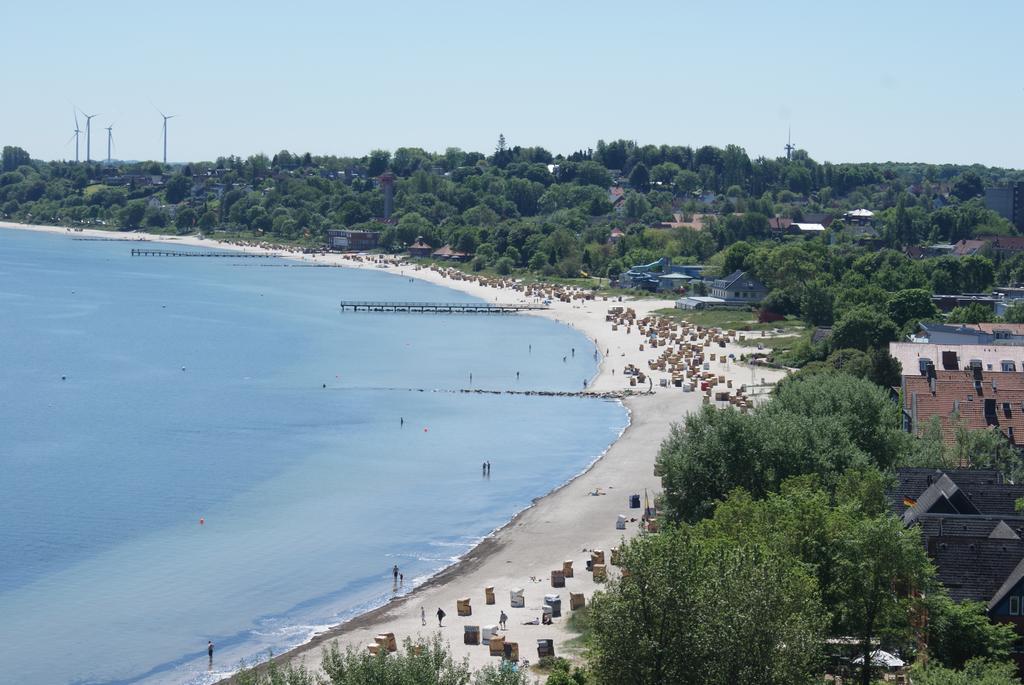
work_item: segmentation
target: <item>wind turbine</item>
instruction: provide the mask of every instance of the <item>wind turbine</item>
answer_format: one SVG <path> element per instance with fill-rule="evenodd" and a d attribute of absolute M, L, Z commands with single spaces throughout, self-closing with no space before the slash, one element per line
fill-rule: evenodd
<path fill-rule="evenodd" d="M 79 125 L 77 117 L 77 111 L 73 111 L 75 122 L 75 127 L 72 138 L 75 140 L 76 150 L 75 162 L 78 163 L 79 161 L 79 136 L 82 131 L 79 129 Z"/>
<path fill-rule="evenodd" d="M 107 164 L 110 165 L 111 163 L 112 137 L 112 124 L 105 128 L 108 133 L 107 148 L 108 146 L 107 155 Z"/>
<path fill-rule="evenodd" d="M 98 115 L 97 114 L 89 115 L 82 111 L 83 117 L 84 115 L 87 121 L 86 125 L 87 143 L 87 163 L 91 162 L 91 119 Z"/>
<path fill-rule="evenodd" d="M 178 115 L 165 115 L 162 111 L 158 110 L 158 111 L 163 118 L 163 162 L 166 166 L 167 162 L 167 121 Z"/>
<path fill-rule="evenodd" d="M 796 150 L 796 146 L 791 143 L 791 126 L 788 131 L 787 142 L 786 146 L 784 148 L 786 152 L 787 160 L 791 159 L 792 152 Z"/>

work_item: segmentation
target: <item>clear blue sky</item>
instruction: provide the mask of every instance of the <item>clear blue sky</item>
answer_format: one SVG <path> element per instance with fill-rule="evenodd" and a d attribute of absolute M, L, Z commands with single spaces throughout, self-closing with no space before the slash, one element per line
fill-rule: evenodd
<path fill-rule="evenodd" d="M 74 158 L 72 104 L 99 115 L 93 122 L 93 158 L 106 157 L 106 125 L 114 124 L 115 158 L 160 159 L 160 108 L 170 115 L 169 160 L 184 161 L 281 150 L 360 156 L 372 149 L 417 146 L 438 152 L 451 145 L 489 153 L 501 131 L 512 145 L 539 145 L 563 154 L 619 137 L 646 143 L 741 145 L 752 155 L 780 156 L 790 124 L 794 142 L 820 161 L 911 161 L 972 163 L 1024 167 L 1024 78 L 1020 46 L 1024 1 L 979 2 L 918 1 L 708 2 L 487 2 L 204 1 L 83 3 L 9 0 L 0 5 L 0 42 L 5 58 L 0 77 L 0 144 L 19 144 L 39 159 Z"/>

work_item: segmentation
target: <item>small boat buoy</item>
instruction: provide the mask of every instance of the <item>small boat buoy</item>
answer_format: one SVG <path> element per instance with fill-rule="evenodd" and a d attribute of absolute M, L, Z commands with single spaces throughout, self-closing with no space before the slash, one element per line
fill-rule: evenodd
<path fill-rule="evenodd" d="M 62 381 L 66 381 L 66 376 L 64 375 L 62 375 L 61 378 Z"/>
<path fill-rule="evenodd" d="M 181 369 L 183 372 L 187 369 L 185 368 L 187 367 L 183 366 L 182 365 Z"/>
<path fill-rule="evenodd" d="M 423 430 L 423 432 L 428 432 L 429 430 L 429 428 L 425 427 Z"/>
<path fill-rule="evenodd" d="M 199 518 L 199 523 L 200 525 L 204 525 L 205 523 L 205 519 L 202 517 Z"/>

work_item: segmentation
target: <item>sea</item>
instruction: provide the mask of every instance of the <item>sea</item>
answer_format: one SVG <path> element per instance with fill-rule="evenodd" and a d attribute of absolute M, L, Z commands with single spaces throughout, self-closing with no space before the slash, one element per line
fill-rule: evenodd
<path fill-rule="evenodd" d="M 259 659 L 306 642 L 313 634 L 415 588 L 535 500 L 584 470 L 622 433 L 629 418 L 618 402 L 589 398 L 463 393 L 463 389 L 576 391 L 597 372 L 595 345 L 577 330 L 547 319 L 526 315 L 450 315 L 341 312 L 339 300 L 474 301 L 469 296 L 418 280 L 370 269 L 320 268 L 279 258 L 131 257 L 131 247 L 197 249 L 157 244 L 75 239 L 82 236 L 0 230 L 0 681 L 37 684 L 211 683 Z M 405 581 L 395 588 L 391 567 L 398 564 Z M 207 640 L 217 645 L 212 667 L 206 657 Z"/>

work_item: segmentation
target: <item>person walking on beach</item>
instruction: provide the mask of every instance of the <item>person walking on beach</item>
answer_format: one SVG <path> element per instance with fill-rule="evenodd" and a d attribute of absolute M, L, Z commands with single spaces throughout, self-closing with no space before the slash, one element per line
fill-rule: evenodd
<path fill-rule="evenodd" d="M 437 615 L 439 623 L 439 627 L 443 627 L 443 619 L 446 615 L 442 608 L 438 608 L 437 613 Z"/>
<path fill-rule="evenodd" d="M 504 611 L 502 610 L 499 617 L 499 624 L 501 629 L 504 630 L 506 629 L 506 624 L 508 617 Z"/>
<path fill-rule="evenodd" d="M 426 624 L 425 612 L 425 608 L 421 606 L 421 625 L 425 626 Z"/>

